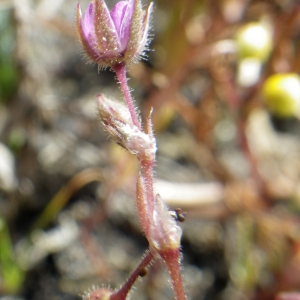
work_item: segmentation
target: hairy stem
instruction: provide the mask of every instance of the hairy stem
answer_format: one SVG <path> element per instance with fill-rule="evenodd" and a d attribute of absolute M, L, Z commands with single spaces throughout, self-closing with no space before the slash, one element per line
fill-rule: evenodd
<path fill-rule="evenodd" d="M 147 251 L 142 260 L 138 266 L 129 277 L 125 283 L 126 284 L 123 284 L 121 288 L 115 292 L 110 296 L 109 300 L 125 300 L 127 297 L 130 290 L 137 279 L 142 273 L 143 275 L 144 270 L 151 262 L 154 258 L 151 252 L 147 250 Z"/>
<path fill-rule="evenodd" d="M 165 262 L 168 269 L 170 275 L 173 288 L 175 294 L 176 300 L 184 300 L 188 299 L 186 297 L 182 279 L 180 271 L 180 251 L 179 247 L 174 249 L 168 249 L 159 251 L 159 253 L 162 258 Z"/>
<path fill-rule="evenodd" d="M 137 129 L 141 129 L 141 124 L 137 116 L 137 114 L 135 108 L 133 104 L 133 100 L 128 86 L 126 74 L 126 67 L 124 63 L 121 63 L 114 66 L 113 69 L 115 72 L 124 96 L 128 108 L 132 119 L 133 124 L 139 128 Z"/>

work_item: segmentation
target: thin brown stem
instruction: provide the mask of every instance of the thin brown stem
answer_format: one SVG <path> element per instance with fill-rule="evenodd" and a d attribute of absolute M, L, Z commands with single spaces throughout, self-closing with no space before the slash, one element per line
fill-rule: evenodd
<path fill-rule="evenodd" d="M 145 268 L 149 265 L 154 258 L 152 254 L 148 249 L 147 251 L 139 265 L 137 267 L 129 277 L 125 283 L 126 284 L 123 284 L 121 288 L 115 292 L 110 296 L 109 300 L 125 300 L 127 297 L 130 290 L 137 279 L 140 275 L 145 273 L 144 272 Z"/>

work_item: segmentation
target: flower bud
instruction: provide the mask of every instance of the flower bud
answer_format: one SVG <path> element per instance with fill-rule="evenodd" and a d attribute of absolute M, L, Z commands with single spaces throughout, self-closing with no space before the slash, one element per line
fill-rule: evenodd
<path fill-rule="evenodd" d="M 130 113 L 126 105 L 123 103 L 119 101 L 113 100 L 102 94 L 101 94 L 97 96 L 98 98 L 98 108 L 100 117 L 104 124 L 110 123 L 109 122 L 109 120 L 114 119 L 125 124 L 130 124 L 128 125 L 133 126 L 133 124 Z"/>
<path fill-rule="evenodd" d="M 128 108 L 120 102 L 110 100 L 110 99 L 103 95 L 98 95 L 98 101 L 99 113 L 105 127 L 119 145 L 126 149 L 133 154 L 137 156 L 140 161 L 147 160 L 154 160 L 155 155 L 156 151 L 156 143 L 154 138 L 152 134 L 147 134 L 141 131 L 138 127 L 133 124 Z"/>
<path fill-rule="evenodd" d="M 170 249 L 179 249 L 182 230 L 176 223 L 176 222 L 170 214 L 168 209 L 166 205 L 159 194 L 157 194 L 155 200 L 153 215 L 152 219 L 150 221 L 149 235 L 148 240 L 150 244 L 152 251 L 160 253 Z"/>
<path fill-rule="evenodd" d="M 123 62 L 125 63 L 137 60 L 144 52 L 149 42 L 148 31 L 149 33 L 149 20 L 152 8 L 152 2 L 146 11 L 142 10 L 141 0 L 127 0 L 118 2 L 109 13 L 105 0 L 92 0 L 89 5 L 85 13 L 84 17 L 82 17 L 81 9 L 79 3 L 77 6 L 77 30 L 80 41 L 88 57 L 93 61 L 103 67 L 110 67 Z"/>
<path fill-rule="evenodd" d="M 85 293 L 82 297 L 83 300 L 109 300 L 113 292 L 110 290 L 106 288 L 93 288 L 93 289 Z"/>

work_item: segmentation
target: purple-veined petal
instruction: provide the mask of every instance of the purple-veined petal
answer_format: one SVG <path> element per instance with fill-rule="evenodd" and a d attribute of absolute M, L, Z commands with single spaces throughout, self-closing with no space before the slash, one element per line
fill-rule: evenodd
<path fill-rule="evenodd" d="M 135 11 L 136 5 L 136 1 L 138 0 L 129 0 L 127 3 L 126 11 L 122 20 L 122 22 L 120 28 L 120 39 L 123 52 L 127 47 L 130 37 L 132 23 L 133 17 Z"/>
<path fill-rule="evenodd" d="M 92 2 L 91 1 L 85 12 L 82 25 L 83 27 L 83 31 L 87 39 L 90 43 L 92 47 L 96 44 L 96 39 L 94 23 L 95 12 L 94 9 L 94 3 Z"/>
<path fill-rule="evenodd" d="M 90 58 L 95 61 L 98 59 L 98 55 L 94 50 L 89 37 L 89 33 L 84 24 L 84 19 L 83 21 L 82 14 L 80 4 L 78 3 L 77 5 L 76 14 L 77 32 L 81 43 L 85 51 Z"/>
<path fill-rule="evenodd" d="M 87 8 L 84 15 L 84 19 L 83 23 L 84 27 L 84 31 L 85 29 L 87 33 L 88 32 L 94 31 L 94 3 L 92 2 L 91 1 Z"/>
<path fill-rule="evenodd" d="M 117 32 L 120 40 L 121 45 L 123 46 L 123 41 L 121 40 L 120 31 L 121 26 L 126 10 L 128 2 L 129 1 L 120 1 L 114 6 L 110 13 L 111 17 L 113 21 Z"/>

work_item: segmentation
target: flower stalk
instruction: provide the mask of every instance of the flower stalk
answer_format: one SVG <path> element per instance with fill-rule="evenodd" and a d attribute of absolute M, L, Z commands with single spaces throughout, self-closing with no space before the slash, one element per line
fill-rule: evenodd
<path fill-rule="evenodd" d="M 133 100 L 127 83 L 126 71 L 126 67 L 124 63 L 122 61 L 122 63 L 114 65 L 113 68 L 116 74 L 118 80 L 125 99 L 127 105 L 130 113 L 133 124 L 139 129 L 141 129 L 141 124 L 137 116 L 137 113 L 135 108 L 133 104 Z"/>
<path fill-rule="evenodd" d="M 102 68 L 110 67 L 116 73 L 126 104 L 114 100 L 104 95 L 98 95 L 98 107 L 100 117 L 105 128 L 116 142 L 135 156 L 140 163 L 141 171 L 137 184 L 136 201 L 141 225 L 149 244 L 150 251 L 146 254 L 140 264 L 121 288 L 115 292 L 105 289 L 96 290 L 88 294 L 87 300 L 97 299 L 102 300 L 125 300 L 132 286 L 145 267 L 156 257 L 163 259 L 169 271 L 175 295 L 177 300 L 186 300 L 180 272 L 180 242 L 182 231 L 170 213 L 162 198 L 154 191 L 153 176 L 153 168 L 155 163 L 156 147 L 156 141 L 152 130 L 151 111 L 146 122 L 146 130 L 144 131 L 137 111 L 134 106 L 126 75 L 126 66 L 142 56 L 149 43 L 149 21 L 152 8 L 152 3 L 143 11 L 140 0 L 126 0 L 118 2 L 110 12 L 103 0 L 91 0 L 83 18 L 80 5 L 77 6 L 77 30 L 80 41 L 89 59 L 97 63 Z"/>

